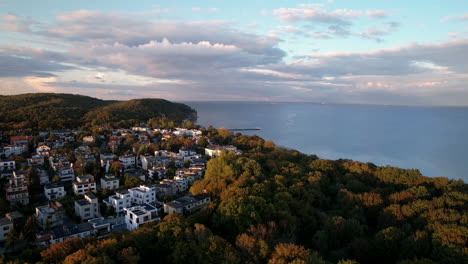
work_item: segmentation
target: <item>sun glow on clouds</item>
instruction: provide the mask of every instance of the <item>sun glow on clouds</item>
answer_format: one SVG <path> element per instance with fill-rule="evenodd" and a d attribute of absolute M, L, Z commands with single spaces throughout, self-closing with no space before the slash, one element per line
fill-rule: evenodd
<path fill-rule="evenodd" d="M 50 86 L 49 87 L 48 83 L 53 83 L 57 81 L 57 77 L 34 77 L 30 76 L 32 77 L 27 77 L 23 78 L 24 82 L 31 87 L 37 92 L 59 92 L 60 90 L 59 88 Z"/>

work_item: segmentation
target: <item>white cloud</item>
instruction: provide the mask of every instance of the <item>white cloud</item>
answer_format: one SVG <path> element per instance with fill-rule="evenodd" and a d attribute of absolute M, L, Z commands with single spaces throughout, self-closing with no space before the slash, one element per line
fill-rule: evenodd
<path fill-rule="evenodd" d="M 454 15 L 450 15 L 443 18 L 440 22 L 444 23 L 445 22 L 468 22 L 468 11 L 467 13 Z"/>
<path fill-rule="evenodd" d="M 294 8 L 280 8 L 273 11 L 273 14 L 281 20 L 289 22 L 306 21 L 310 21 L 327 24 L 342 25 L 349 25 L 350 21 L 349 20 L 358 16 L 362 15 L 362 11 L 357 10 L 341 9 L 336 10 L 329 12 L 322 8 L 322 5 L 318 4 L 304 4 Z"/>
<path fill-rule="evenodd" d="M 366 15 L 373 18 L 385 18 L 389 16 L 388 12 L 384 10 L 366 10 Z"/>

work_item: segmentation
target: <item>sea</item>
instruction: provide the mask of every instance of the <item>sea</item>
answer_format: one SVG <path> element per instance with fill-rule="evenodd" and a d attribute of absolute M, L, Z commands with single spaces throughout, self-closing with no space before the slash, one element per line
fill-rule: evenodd
<path fill-rule="evenodd" d="M 183 102 L 198 111 L 197 124 L 204 126 L 223 127 L 230 129 L 257 128 L 261 130 L 243 131 L 244 134 L 256 134 L 267 140 L 271 140 L 280 146 L 297 150 L 306 154 L 313 154 L 325 159 L 350 159 L 363 162 L 371 162 L 377 165 L 419 169 L 423 175 L 431 177 L 443 176 L 452 179 L 462 179 L 468 183 L 468 107 L 422 107 L 312 103 L 232 102 Z"/>

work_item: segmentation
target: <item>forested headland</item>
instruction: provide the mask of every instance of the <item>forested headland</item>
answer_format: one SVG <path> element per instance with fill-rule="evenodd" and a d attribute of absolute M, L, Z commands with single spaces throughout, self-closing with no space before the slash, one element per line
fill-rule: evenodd
<path fill-rule="evenodd" d="M 107 125 L 117 127 L 127 127 L 139 122 L 145 122 L 151 118 L 156 118 L 167 119 L 179 123 L 185 120 L 196 121 L 196 111 L 184 104 L 171 102 L 161 99 L 136 99 L 125 101 L 108 101 L 81 95 L 67 94 L 41 93 L 34 94 L 26 94 L 6 96 L 0 96 L 0 129 L 5 131 L 9 130 L 26 129 L 39 130 L 62 129 L 74 129 L 102 125 Z"/>
<path fill-rule="evenodd" d="M 292 263 L 400 263 L 404 264 L 429 263 L 466 263 L 468 256 L 468 186 L 463 181 L 444 178 L 427 178 L 415 169 L 404 169 L 346 160 L 323 160 L 316 156 L 276 147 L 273 142 L 265 141 L 257 136 L 235 135 L 210 129 L 207 135 L 219 143 L 230 143 L 245 151 L 239 157 L 228 152 L 209 161 L 204 179 L 195 183 L 190 190 L 193 194 L 208 192 L 212 198 L 212 203 L 200 212 L 187 216 L 173 214 L 164 217 L 162 221 L 149 224 L 131 232 L 116 233 L 102 240 L 84 240 L 76 238 L 54 245 L 40 252 L 40 261 L 47 263 L 267 263 L 275 264 Z"/>

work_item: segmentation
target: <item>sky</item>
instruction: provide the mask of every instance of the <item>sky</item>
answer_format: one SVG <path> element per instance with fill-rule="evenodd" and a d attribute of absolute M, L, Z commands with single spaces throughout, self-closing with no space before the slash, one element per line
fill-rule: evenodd
<path fill-rule="evenodd" d="M 398 105 L 468 106 L 468 2 L 460 0 L 369 1 L 339 0 L 307 1 L 274 0 L 224 1 L 217 0 L 127 1 L 0 0 L 0 95 L 42 92 L 70 93 L 87 95 L 104 99 L 161 98 L 176 101 L 255 101 L 312 102 Z"/>

